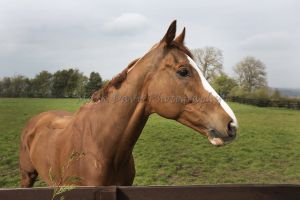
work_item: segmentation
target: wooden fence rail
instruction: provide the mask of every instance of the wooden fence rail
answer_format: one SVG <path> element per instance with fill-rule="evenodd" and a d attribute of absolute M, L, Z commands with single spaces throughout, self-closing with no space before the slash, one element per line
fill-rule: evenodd
<path fill-rule="evenodd" d="M 70 191 L 63 193 L 62 196 L 57 196 L 53 199 L 59 199 L 62 197 L 66 200 L 143 200 L 221 200 L 287 200 L 291 199 L 296 200 L 300 199 L 300 185 L 202 185 L 198 186 L 164 186 L 142 187 L 118 187 L 114 186 L 108 187 L 79 187 Z M 53 195 L 53 188 L 34 188 L 32 189 L 0 189 L 0 200 L 51 200 Z"/>

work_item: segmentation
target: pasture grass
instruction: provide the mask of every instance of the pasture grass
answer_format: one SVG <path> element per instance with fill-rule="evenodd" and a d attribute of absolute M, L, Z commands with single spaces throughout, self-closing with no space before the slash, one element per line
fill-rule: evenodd
<path fill-rule="evenodd" d="M 180 185 L 203 184 L 238 183 L 300 183 L 300 112 L 298 111 L 276 108 L 262 108 L 234 103 L 229 103 L 238 118 L 240 127 L 237 140 L 227 146 L 218 148 L 211 145 L 206 138 L 194 131 L 174 121 L 164 119 L 156 115 L 152 115 L 135 147 L 134 152 L 136 167 L 136 176 L 134 185 Z M 26 122 L 34 115 L 44 111 L 59 109 L 74 111 L 85 102 L 77 99 L 28 99 L 0 98 L 0 187 L 18 187 L 19 183 L 18 161 L 19 139 L 21 131 Z M 40 181 L 35 186 L 42 186 L 45 184 Z"/>

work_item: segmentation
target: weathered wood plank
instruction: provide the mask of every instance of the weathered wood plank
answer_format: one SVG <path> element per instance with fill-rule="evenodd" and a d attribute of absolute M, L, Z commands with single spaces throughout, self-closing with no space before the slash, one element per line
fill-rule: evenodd
<path fill-rule="evenodd" d="M 198 199 L 205 200 L 257 200 L 279 200 L 300 199 L 300 185 L 202 185 L 198 186 L 163 186 L 141 187 L 120 187 L 116 186 L 104 187 L 79 187 L 77 188 L 62 194 L 65 200 L 71 199 L 74 200 L 176 200 L 194 200 Z M 31 189 L 0 189 L 0 200 L 6 200 L 51 200 L 53 195 L 53 188 L 33 188 Z M 61 196 L 58 196 L 54 199 L 60 199 Z"/>

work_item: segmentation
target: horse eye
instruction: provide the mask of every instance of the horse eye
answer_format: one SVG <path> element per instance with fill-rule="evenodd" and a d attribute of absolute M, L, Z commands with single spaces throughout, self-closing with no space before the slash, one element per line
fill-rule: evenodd
<path fill-rule="evenodd" d="M 183 77 L 189 76 L 189 71 L 186 69 L 181 69 L 177 71 L 177 75 L 178 74 Z"/>

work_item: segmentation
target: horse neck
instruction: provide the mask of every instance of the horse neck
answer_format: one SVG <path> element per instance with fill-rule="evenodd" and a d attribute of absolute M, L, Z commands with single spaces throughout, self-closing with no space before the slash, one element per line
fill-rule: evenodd
<path fill-rule="evenodd" d="M 113 89 L 114 91 L 107 96 L 107 100 L 94 105 L 99 109 L 95 109 L 102 116 L 98 120 L 95 130 L 98 142 L 102 145 L 105 140 L 105 149 L 103 149 L 105 154 L 112 157 L 116 168 L 121 165 L 127 162 L 131 155 L 133 148 L 143 129 L 147 121 L 149 115 L 146 111 L 146 101 L 140 100 L 140 101 L 135 97 L 143 97 L 145 89 L 144 86 L 144 82 L 148 72 L 147 66 L 143 66 L 143 61 L 141 61 L 132 68 L 128 74 L 126 79 L 122 85 L 118 90 Z M 97 125 L 102 123 L 105 127 Z"/>

